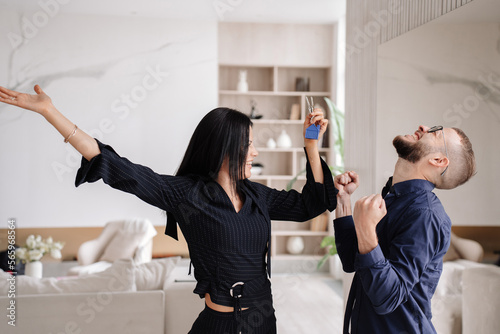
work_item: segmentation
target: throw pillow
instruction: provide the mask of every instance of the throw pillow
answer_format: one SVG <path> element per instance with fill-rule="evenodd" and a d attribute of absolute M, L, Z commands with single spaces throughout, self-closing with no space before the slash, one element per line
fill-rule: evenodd
<path fill-rule="evenodd" d="M 443 269 L 437 287 L 435 291 L 435 295 L 440 296 L 461 295 L 461 282 L 463 267 L 462 265 L 454 261 L 448 261 L 443 264 Z"/>
<path fill-rule="evenodd" d="M 443 262 L 449 261 L 453 261 L 461 258 L 453 244 L 450 244 L 448 251 L 445 254 L 443 258 Z"/>
<path fill-rule="evenodd" d="M 7 294 L 11 285 L 15 283 L 15 281 L 10 281 L 10 278 L 11 280 L 13 276 L 10 274 L 6 272 L 4 272 L 1 268 L 0 271 L 0 296 L 7 296 Z M 15 288 L 15 286 L 12 287 Z"/>
<path fill-rule="evenodd" d="M 132 259 L 134 256 L 136 250 L 142 240 L 143 240 L 144 236 L 143 234 L 132 234 L 125 231 L 118 231 L 114 236 L 106 247 L 102 256 L 101 255 L 100 261 L 104 261 L 113 262 L 120 259 Z"/>
<path fill-rule="evenodd" d="M 107 269 L 113 265 L 114 264 L 106 261 L 100 261 L 88 265 L 78 266 L 73 267 L 69 269 L 67 275 L 72 276 L 82 276 L 96 273 L 101 272 Z"/>
<path fill-rule="evenodd" d="M 22 275 L 17 277 L 16 285 L 19 295 L 35 294 L 54 294 L 100 292 L 136 291 L 135 280 L 135 267 L 132 260 L 118 260 L 111 267 L 101 272 L 84 276 L 67 279 L 45 278 L 39 279 Z"/>
<path fill-rule="evenodd" d="M 6 272 L 1 269 L 0 270 L 0 279 L 5 280 L 3 279 L 7 279 L 11 277 L 13 276 L 10 273 Z"/>
<path fill-rule="evenodd" d="M 162 289 L 164 282 L 169 276 L 173 270 L 180 259 L 180 257 L 170 257 L 168 258 L 153 260 L 149 262 L 142 264 L 136 266 L 135 275 L 136 286 L 138 291 L 145 290 L 155 290 Z"/>

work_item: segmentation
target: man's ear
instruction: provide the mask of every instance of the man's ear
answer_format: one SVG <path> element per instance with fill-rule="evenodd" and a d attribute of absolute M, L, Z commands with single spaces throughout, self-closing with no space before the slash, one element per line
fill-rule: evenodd
<path fill-rule="evenodd" d="M 436 156 L 429 158 L 428 162 L 433 166 L 438 167 L 447 167 L 449 164 L 449 160 L 447 157 L 443 156 Z"/>

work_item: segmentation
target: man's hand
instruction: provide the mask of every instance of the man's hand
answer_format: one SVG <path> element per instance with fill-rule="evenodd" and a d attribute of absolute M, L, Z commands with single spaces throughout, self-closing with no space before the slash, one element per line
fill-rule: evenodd
<path fill-rule="evenodd" d="M 373 250 L 378 244 L 378 240 L 376 232 L 376 227 L 380 220 L 385 216 L 387 212 L 384 199 L 378 193 L 370 196 L 366 196 L 358 200 L 355 205 L 353 217 L 358 241 L 358 249 L 360 254 L 366 254 Z"/>

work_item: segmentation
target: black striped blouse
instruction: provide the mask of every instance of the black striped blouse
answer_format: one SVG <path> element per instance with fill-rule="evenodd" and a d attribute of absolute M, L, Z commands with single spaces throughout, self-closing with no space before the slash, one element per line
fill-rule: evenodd
<path fill-rule="evenodd" d="M 94 182 L 100 179 L 112 187 L 135 195 L 146 202 L 166 211 L 169 217 L 169 226 L 177 221 L 187 242 L 197 284 L 194 292 L 204 297 L 205 293 L 209 293 L 213 302 L 221 305 L 234 306 L 234 300 L 230 295 L 240 295 L 241 308 L 255 306 L 263 301 L 271 301 L 270 283 L 266 275 L 266 269 L 270 276 L 270 242 L 271 220 L 305 221 L 317 216 L 327 210 L 332 211 L 336 206 L 336 191 L 328 165 L 323 160 L 324 184 L 315 183 L 308 161 L 307 166 L 307 181 L 301 193 L 294 190 L 288 191 L 272 189 L 261 184 L 245 180 L 243 190 L 245 197 L 241 210 L 237 212 L 223 188 L 213 180 L 198 176 L 179 176 L 161 175 L 144 166 L 132 163 L 128 159 L 121 157 L 109 146 L 98 142 L 101 153 L 90 161 L 83 159 L 75 181 L 76 187 L 85 182 Z M 244 282 L 244 285 L 237 285 L 231 292 L 231 287 L 238 282 Z"/>

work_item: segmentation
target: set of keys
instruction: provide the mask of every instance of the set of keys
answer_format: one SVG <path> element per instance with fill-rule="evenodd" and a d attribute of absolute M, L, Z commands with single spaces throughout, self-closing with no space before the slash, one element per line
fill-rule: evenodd
<path fill-rule="evenodd" d="M 306 129 L 305 138 L 310 139 L 316 139 L 316 141 L 319 137 L 320 130 L 320 126 L 318 123 L 317 125 L 313 123 L 314 124 L 312 124 Z M 310 103 L 308 97 L 306 96 L 305 98 L 308 105 L 308 109 L 311 115 L 311 113 L 313 113 L 314 108 L 314 104 L 313 99 L 314 98 L 310 97 Z M 312 116 L 310 122 L 312 123 L 314 118 L 314 116 Z"/>

